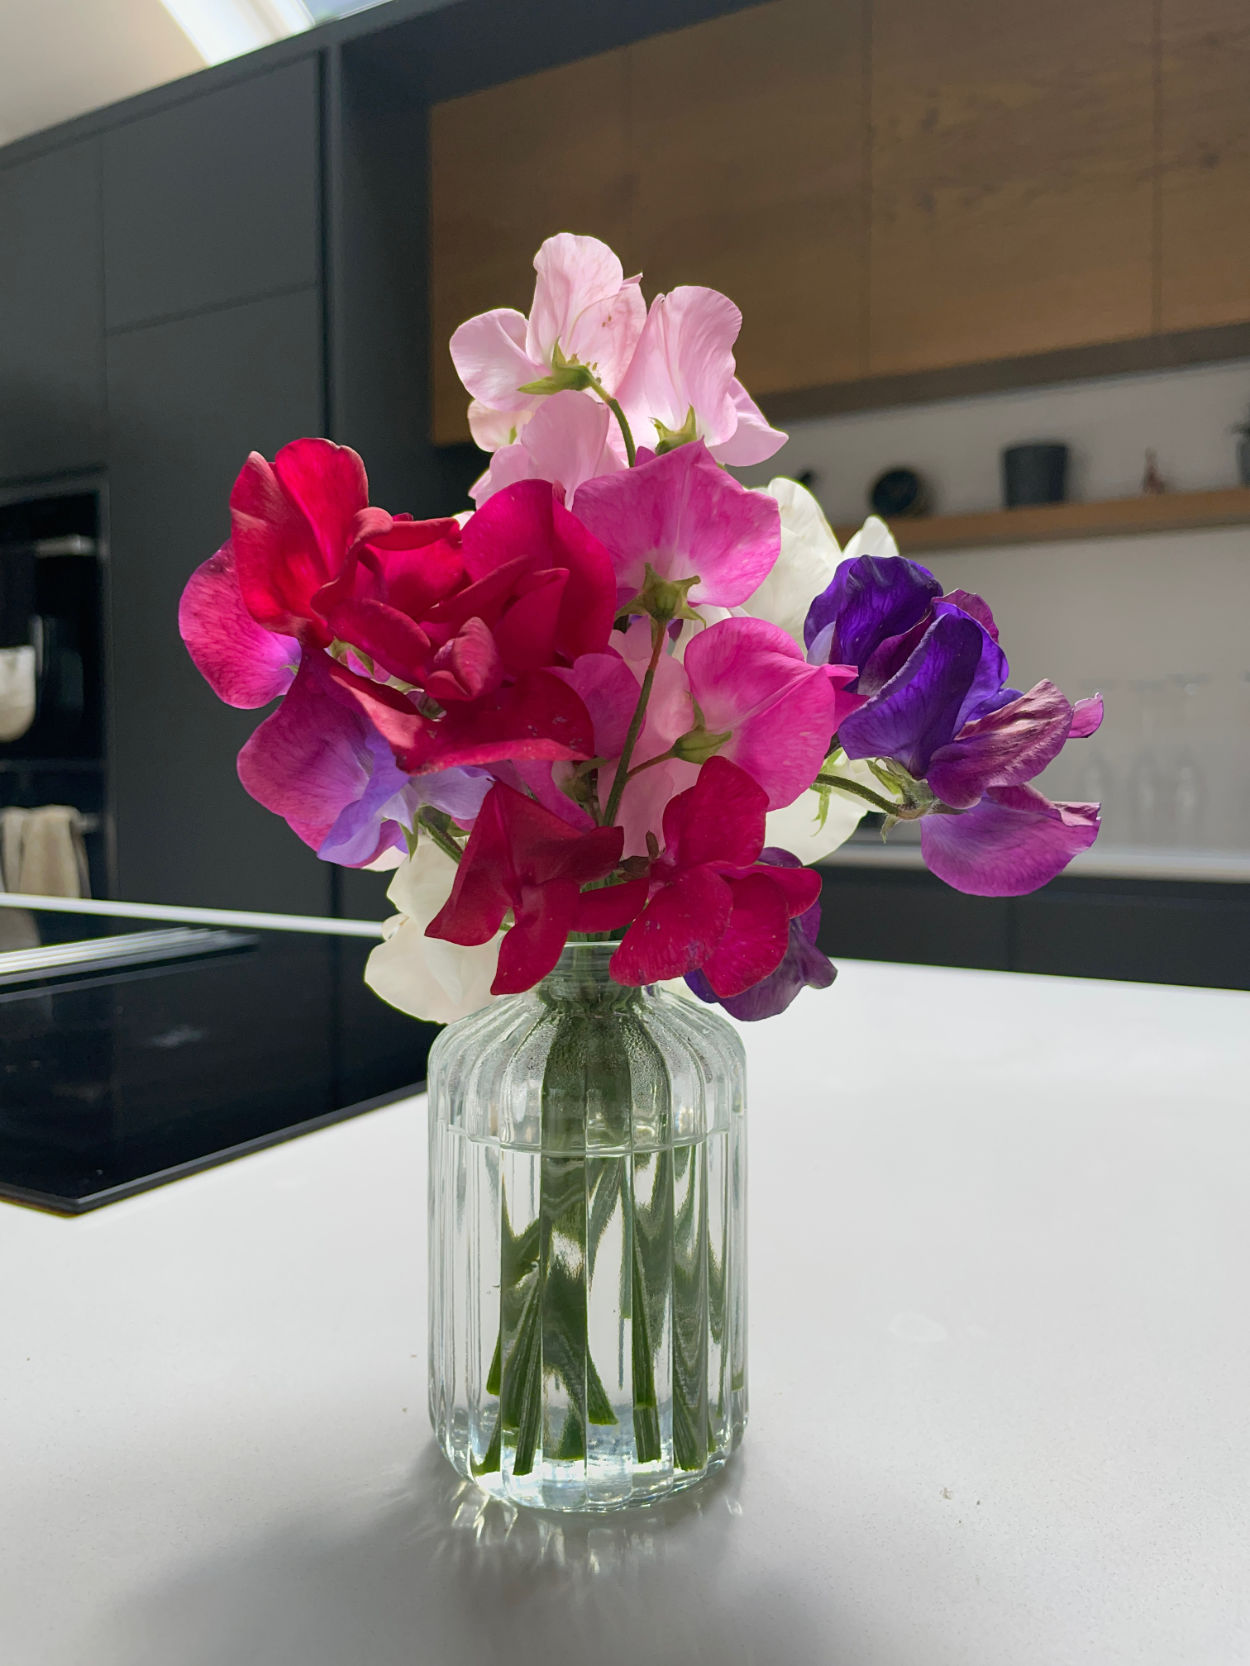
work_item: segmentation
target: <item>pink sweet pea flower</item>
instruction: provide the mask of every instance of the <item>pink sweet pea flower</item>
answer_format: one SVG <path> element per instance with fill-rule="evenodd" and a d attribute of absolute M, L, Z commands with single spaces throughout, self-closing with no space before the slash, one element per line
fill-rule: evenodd
<path fill-rule="evenodd" d="M 477 405 L 474 438 L 489 450 L 506 441 L 546 396 L 520 392 L 522 387 L 548 377 L 557 366 L 557 356 L 590 368 L 609 394 L 615 392 L 630 361 L 644 323 L 645 307 L 637 278 L 625 279 L 620 259 L 598 239 L 563 233 L 545 240 L 535 257 L 536 283 L 529 319 L 514 309 L 496 309 L 467 320 L 451 337 L 451 355 L 459 377 Z M 487 412 L 508 414 L 514 419 L 507 428 L 485 416 Z"/>
<path fill-rule="evenodd" d="M 562 502 L 570 502 L 575 492 L 585 481 L 622 470 L 625 465 L 609 443 L 609 425 L 616 423 L 607 406 L 591 394 L 568 390 L 549 396 L 521 431 L 519 439 L 495 451 L 488 469 L 470 488 L 470 495 L 479 508 L 500 490 L 520 480 L 541 479 L 553 483 Z"/>
<path fill-rule="evenodd" d="M 621 858 L 620 828 L 593 828 L 583 833 L 511 788 L 497 782 L 484 801 L 458 869 L 448 902 L 427 927 L 426 936 L 466 945 L 485 944 L 493 938 L 510 909 L 515 921 L 503 937 L 492 994 L 516 993 L 531 987 L 552 970 L 572 930 L 613 930 L 633 916 L 645 898 L 646 882 L 630 882 L 581 895 L 581 886 L 609 875 Z"/>
<path fill-rule="evenodd" d="M 683 286 L 653 300 L 633 357 L 618 394 L 637 445 L 653 447 L 662 437 L 656 425 L 680 433 L 693 410 L 695 431 L 718 460 L 736 467 L 765 461 L 784 444 L 787 436 L 769 426 L 736 377 L 733 350 L 742 322 L 740 310 L 724 295 L 703 287 Z"/>
<path fill-rule="evenodd" d="M 619 606 L 629 603 L 642 589 L 648 564 L 661 579 L 681 580 L 697 576 L 699 581 L 689 592 L 689 602 L 730 607 L 746 601 L 772 569 L 780 551 L 780 515 L 776 501 L 745 489 L 716 464 L 703 442 L 689 443 L 623 472 L 588 481 L 575 494 L 573 512 L 607 549 L 617 576 Z"/>
<path fill-rule="evenodd" d="M 810 666 L 793 638 L 779 627 L 755 618 L 728 618 L 696 634 L 685 648 L 684 663 L 693 700 L 701 715 L 704 728 L 712 734 L 730 732 L 717 755 L 742 767 L 765 791 L 769 810 L 789 805 L 812 784 L 828 752 L 832 737 L 844 718 L 864 703 L 864 697 L 846 690 L 857 674 L 854 666 Z"/>
<path fill-rule="evenodd" d="M 806 913 L 819 897 L 821 878 L 811 870 L 760 863 L 765 834 L 766 794 L 743 770 L 726 759 L 714 756 L 702 767 L 695 785 L 672 800 L 664 812 L 664 853 L 651 867 L 649 899 L 612 957 L 610 972 L 619 983 L 636 986 L 682 976 L 699 968 L 717 997 L 738 996 L 777 970 L 789 946 L 789 921 Z"/>

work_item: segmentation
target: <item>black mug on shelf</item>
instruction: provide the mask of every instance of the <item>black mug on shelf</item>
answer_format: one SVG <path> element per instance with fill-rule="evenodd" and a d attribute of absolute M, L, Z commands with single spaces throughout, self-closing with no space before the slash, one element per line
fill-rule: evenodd
<path fill-rule="evenodd" d="M 1031 442 L 1005 448 L 1002 453 L 1003 500 L 1006 508 L 1063 502 L 1066 498 L 1068 447 L 1061 442 Z"/>

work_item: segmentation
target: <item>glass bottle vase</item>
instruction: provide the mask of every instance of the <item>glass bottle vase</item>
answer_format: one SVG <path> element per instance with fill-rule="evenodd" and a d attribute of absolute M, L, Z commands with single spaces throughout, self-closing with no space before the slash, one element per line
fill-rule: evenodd
<path fill-rule="evenodd" d="M 747 1411 L 743 1047 L 733 1027 L 714 1009 L 662 988 L 630 989 L 608 977 L 612 942 L 567 946 L 552 974 L 527 994 L 507 997 L 442 1031 L 430 1055 L 430 1411 L 435 1432 L 452 1465 L 487 1491 L 516 1503 L 562 1510 L 604 1510 L 653 1500 L 695 1482 L 722 1465 L 741 1439 Z"/>

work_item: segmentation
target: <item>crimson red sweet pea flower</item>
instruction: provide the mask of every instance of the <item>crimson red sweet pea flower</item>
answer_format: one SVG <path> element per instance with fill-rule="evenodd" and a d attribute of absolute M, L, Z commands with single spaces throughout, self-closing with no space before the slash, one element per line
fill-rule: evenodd
<path fill-rule="evenodd" d="M 553 969 L 571 931 L 614 930 L 635 914 L 647 895 L 645 881 L 635 881 L 582 894 L 582 885 L 608 876 L 620 861 L 624 832 L 617 826 L 578 831 L 550 811 L 504 784 L 497 782 L 483 802 L 462 859 L 447 903 L 427 928 L 426 935 L 468 946 L 489 942 L 511 909 L 515 922 L 504 935 L 492 991 L 495 995 L 526 991 Z"/>
<path fill-rule="evenodd" d="M 820 893 L 820 876 L 809 869 L 774 866 L 758 861 L 764 845 L 768 795 L 742 768 L 716 755 L 705 763 L 694 786 L 672 799 L 663 813 L 664 853 L 651 865 L 651 898 L 630 927 L 611 961 L 610 973 L 619 983 L 636 986 L 674 978 L 700 968 L 717 997 L 737 996 L 774 972 L 785 954 L 789 939 L 789 921 L 810 909 Z"/>

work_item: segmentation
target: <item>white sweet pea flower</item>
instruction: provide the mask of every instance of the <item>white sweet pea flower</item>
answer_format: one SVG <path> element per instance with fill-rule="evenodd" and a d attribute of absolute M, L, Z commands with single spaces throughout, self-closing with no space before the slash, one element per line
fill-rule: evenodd
<path fill-rule="evenodd" d="M 785 630 L 803 648 L 803 625 L 813 599 L 827 588 L 842 557 L 838 543 L 815 497 L 794 480 L 779 476 L 758 491 L 778 501 L 781 519 L 781 545 L 779 558 L 768 576 L 739 611 L 768 621 Z"/>
<path fill-rule="evenodd" d="M 425 929 L 447 902 L 456 873 L 456 864 L 430 840 L 422 839 L 414 855 L 401 864 L 387 894 L 400 912 L 384 924 L 385 940 L 370 953 L 365 974 L 366 981 L 380 997 L 400 1010 L 431 1022 L 445 1023 L 464 1017 L 489 1003 L 503 934 L 499 933 L 485 945 L 467 947 L 425 936 Z"/>
<path fill-rule="evenodd" d="M 866 802 L 836 789 L 823 792 L 812 787 L 791 804 L 769 812 L 766 819 L 766 845 L 788 850 L 806 866 L 821 862 L 848 839 L 870 807 Z M 882 794 L 882 786 L 864 761 L 840 758 L 834 772 Z"/>

